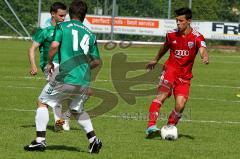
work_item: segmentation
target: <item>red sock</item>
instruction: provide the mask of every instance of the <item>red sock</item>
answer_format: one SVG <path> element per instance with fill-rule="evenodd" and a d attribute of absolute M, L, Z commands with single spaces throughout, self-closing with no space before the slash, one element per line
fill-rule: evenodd
<path fill-rule="evenodd" d="M 169 116 L 168 121 L 168 125 L 176 125 L 181 118 L 182 114 L 181 116 L 181 113 L 179 113 L 174 110 L 173 110 Z"/>
<path fill-rule="evenodd" d="M 149 110 L 149 116 L 148 123 L 148 127 L 155 125 L 156 125 L 156 122 L 158 118 L 159 114 L 160 108 L 162 104 L 161 102 L 155 99 L 154 99 L 151 104 Z"/>

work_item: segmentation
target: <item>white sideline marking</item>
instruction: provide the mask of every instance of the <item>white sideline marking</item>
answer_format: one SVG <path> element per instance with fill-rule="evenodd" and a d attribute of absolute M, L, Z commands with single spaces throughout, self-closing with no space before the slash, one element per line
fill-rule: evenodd
<path fill-rule="evenodd" d="M 47 80 L 43 77 L 31 76 L 3 76 L 3 78 L 12 79 L 30 79 L 43 80 Z"/>
<path fill-rule="evenodd" d="M 190 122 L 203 123 L 207 123 L 222 124 L 240 124 L 240 121 L 217 121 L 209 120 L 211 121 L 205 120 L 195 120 L 181 119 L 181 122 Z M 121 118 L 123 119 L 127 117 L 123 116 L 109 115 L 108 115 L 102 115 L 98 117 L 102 117 L 117 118 Z M 125 119 L 126 120 L 130 120 L 130 121 L 134 119 L 136 120 L 140 118 L 134 117 L 130 116 L 132 117 Z M 162 118 L 161 118 L 161 120 L 167 120 Z"/>
<path fill-rule="evenodd" d="M 214 101 L 225 102 L 240 103 L 240 100 L 233 100 L 221 99 L 207 98 L 203 98 L 189 97 L 189 99 L 197 100 L 201 100 Z M 123 94 L 136 95 L 133 93 L 121 93 Z M 112 91 L 110 92 L 113 93 L 118 94 L 118 92 Z"/>
<path fill-rule="evenodd" d="M 196 84 L 192 84 L 192 86 L 204 87 L 217 88 L 229 88 L 236 89 L 240 89 L 240 87 L 236 87 L 223 85 L 210 85 Z"/>
<path fill-rule="evenodd" d="M 10 109 L 5 109 L 1 108 L 0 110 L 7 111 L 12 111 L 25 112 L 35 112 L 35 110 L 19 109 L 18 108 Z"/>
<path fill-rule="evenodd" d="M 199 98 L 193 97 L 189 97 L 190 99 L 199 100 L 203 100 L 214 101 L 227 102 L 240 103 L 240 101 L 238 100 L 235 101 L 233 100 L 219 99 L 207 98 Z"/>
<path fill-rule="evenodd" d="M 233 59 L 238 58 L 240 58 L 240 56 L 239 55 L 233 56 L 227 56 L 213 55 L 209 56 L 211 57 L 224 58 L 235 58 Z"/>
<path fill-rule="evenodd" d="M 0 86 L 0 87 L 5 88 L 12 88 L 23 89 L 21 88 L 28 89 L 42 89 L 40 87 L 36 87 L 22 86 L 13 86 L 9 85 L 7 86 Z M 42 88 L 43 88 L 43 87 L 42 86 Z"/>
<path fill-rule="evenodd" d="M 240 85 L 238 88 L 236 85 L 236 87 L 224 85 L 212 85 L 196 84 L 192 84 L 192 86 L 199 87 L 217 88 L 223 88 L 236 89 L 240 89 Z M 43 77 L 39 77 L 23 76 L 17 76 L 19 77 L 11 76 L 5 76 L 2 78 L 9 78 L 14 79 L 18 78 L 23 79 L 32 79 L 41 80 L 45 80 L 45 78 Z M 152 82 L 136 81 L 130 81 L 133 82 L 144 82 L 141 84 L 156 84 L 156 85 L 158 84 L 158 80 L 155 81 L 157 82 Z M 95 80 L 97 81 L 93 81 L 96 82 L 112 82 L 112 80 L 100 79 Z M 114 80 L 117 82 L 128 83 L 129 81 L 118 80 Z M 15 87 L 12 86 L 8 86 L 13 88 Z M 3 87 L 2 85 L 1 87 Z"/>
<path fill-rule="evenodd" d="M 203 98 L 189 97 L 189 99 L 198 100 L 203 100 L 212 101 L 227 102 L 236 103 L 240 103 L 240 100 L 233 100 L 221 99 L 207 98 Z M 36 87 L 20 86 L 14 86 L 8 85 L 10 86 L 0 86 L 0 87 L 5 88 L 10 88 L 21 89 L 25 88 L 23 89 L 41 89 L 44 87 Z M 114 91 L 110 91 L 110 92 L 115 94 L 119 94 L 118 92 Z M 122 93 L 124 94 L 135 95 L 134 93 Z M 101 89 L 100 87 L 99 89 Z"/>
<path fill-rule="evenodd" d="M 222 124 L 240 124 L 240 121 L 221 121 L 205 120 L 192 120 L 182 119 L 181 122 L 188 122 L 203 123 L 207 123 Z M 112 115 L 102 115 L 98 117 L 114 118 L 117 118 L 127 120 L 136 120 L 140 118 L 134 117 L 130 116 L 132 117 L 128 119 L 124 119 L 125 117 L 126 116 Z M 0 108 L 1 111 L 10 111 L 25 112 L 35 112 L 36 110 L 19 109 L 18 108 L 8 109 L 6 109 Z M 166 119 L 162 119 L 160 120 L 164 120 Z M 142 119 L 141 121 L 143 121 Z"/>

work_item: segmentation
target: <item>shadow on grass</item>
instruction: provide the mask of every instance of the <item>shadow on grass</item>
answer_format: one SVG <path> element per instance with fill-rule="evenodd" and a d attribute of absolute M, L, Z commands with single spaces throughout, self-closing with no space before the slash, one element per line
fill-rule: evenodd
<path fill-rule="evenodd" d="M 185 138 L 193 140 L 196 139 L 192 136 L 183 134 L 179 134 L 178 137 L 179 138 Z"/>
<path fill-rule="evenodd" d="M 145 139 L 146 138 L 147 139 L 156 140 L 160 140 L 161 138 L 161 132 L 160 131 L 156 131 L 156 132 L 146 135 Z"/>
<path fill-rule="evenodd" d="M 158 131 L 150 135 L 147 135 L 145 131 L 142 131 L 138 130 L 136 131 L 135 132 L 135 133 L 140 135 L 143 136 L 144 139 L 149 140 L 161 140 L 161 138 L 160 131 Z"/>
<path fill-rule="evenodd" d="M 71 147 L 73 146 L 59 145 L 51 145 L 47 146 L 47 149 L 45 150 L 55 150 L 53 151 L 58 150 L 56 151 L 60 150 L 59 151 L 65 150 L 63 151 L 73 151 L 80 152 L 84 152 L 88 153 L 85 151 L 79 149 L 81 148 Z"/>
<path fill-rule="evenodd" d="M 145 139 L 150 140 L 161 140 L 161 134 L 159 133 L 155 133 L 150 136 L 146 136 Z M 192 140 L 196 139 L 192 136 L 184 134 L 179 134 L 178 136 L 179 140 L 181 137 L 181 139 L 185 138 L 188 139 Z"/>
<path fill-rule="evenodd" d="M 30 125 L 21 125 L 22 128 L 27 128 L 34 127 L 36 126 L 32 124 Z"/>
<path fill-rule="evenodd" d="M 49 125 L 48 124 L 47 129 L 55 132 L 54 127 L 53 125 Z M 77 130 L 79 131 L 81 129 L 79 128 L 70 127 L 70 131 Z"/>
<path fill-rule="evenodd" d="M 54 127 L 53 125 L 48 125 L 47 127 L 47 131 L 48 130 L 55 132 Z M 22 128 L 31 128 L 31 127 L 35 128 L 35 125 L 31 124 L 32 125 L 21 125 Z M 71 131 L 76 130 L 82 130 L 79 128 L 70 127 L 70 131 L 73 130 Z"/>

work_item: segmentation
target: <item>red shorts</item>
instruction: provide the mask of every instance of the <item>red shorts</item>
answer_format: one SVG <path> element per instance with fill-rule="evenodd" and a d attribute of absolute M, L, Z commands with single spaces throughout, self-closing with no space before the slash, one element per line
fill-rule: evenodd
<path fill-rule="evenodd" d="M 173 93 L 175 97 L 178 96 L 184 96 L 187 100 L 189 96 L 190 83 L 190 79 L 183 79 L 176 76 L 173 72 L 169 71 L 163 71 L 161 76 L 158 88 L 159 93 L 160 92 L 167 92 L 169 96 L 170 97 L 172 93 Z"/>

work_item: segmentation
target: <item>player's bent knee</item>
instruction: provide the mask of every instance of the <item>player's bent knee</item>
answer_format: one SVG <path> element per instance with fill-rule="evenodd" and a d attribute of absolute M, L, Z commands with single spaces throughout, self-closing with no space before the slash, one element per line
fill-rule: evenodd
<path fill-rule="evenodd" d="M 184 107 L 187 102 L 187 99 L 185 98 L 180 99 L 182 100 L 177 100 L 176 104 L 177 103 L 178 106 L 179 104 L 179 107 Z"/>
<path fill-rule="evenodd" d="M 154 98 L 152 102 L 159 103 L 157 104 L 162 104 L 163 102 L 157 98 L 155 98 L 155 100 Z"/>
<path fill-rule="evenodd" d="M 184 109 L 185 105 L 186 104 L 176 104 L 176 108 L 180 109 L 178 110 Z"/>
<path fill-rule="evenodd" d="M 180 100 L 179 102 L 179 99 L 176 103 L 176 110 L 179 112 L 183 112 L 184 109 L 187 101 L 187 99 L 183 98 L 185 99 Z"/>

